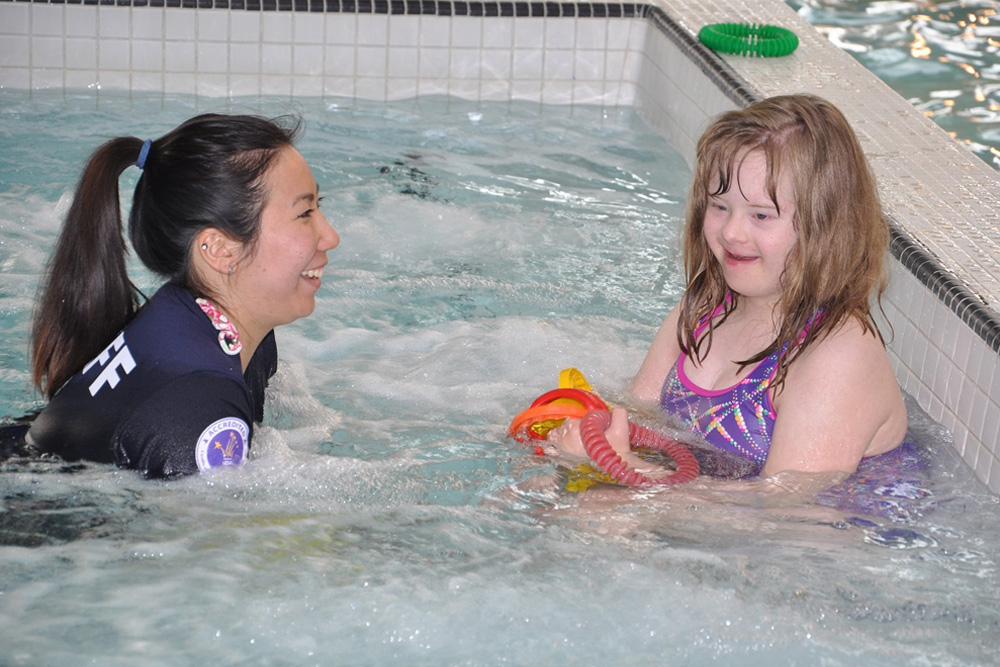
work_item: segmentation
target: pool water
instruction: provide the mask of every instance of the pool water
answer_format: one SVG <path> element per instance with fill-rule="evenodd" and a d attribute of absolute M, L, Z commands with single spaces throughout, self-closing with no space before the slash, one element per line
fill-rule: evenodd
<path fill-rule="evenodd" d="M 842 48 L 993 167 L 1000 170 L 1000 0 L 961 0 L 946 2 L 900 2 L 896 0 L 787 0 L 788 4 L 834 43 Z"/>
<path fill-rule="evenodd" d="M 32 297 L 83 159 L 104 138 L 123 133 L 155 137 L 199 110 L 300 111 L 308 123 L 300 148 L 314 167 L 328 218 L 343 238 L 326 271 L 315 315 L 278 330 L 280 365 L 248 466 L 171 482 L 148 481 L 108 466 L 19 457 L 0 462 L 0 664 L 246 664 L 431 665 L 562 664 L 987 664 L 995 658 L 1000 506 L 952 451 L 947 433 L 910 403 L 912 436 L 929 461 L 917 488 L 893 490 L 891 513 L 841 509 L 801 489 L 810 479 L 784 478 L 782 485 L 704 479 L 681 487 L 639 493 L 605 487 L 577 494 L 560 491 L 554 466 L 505 436 L 508 423 L 536 395 L 555 386 L 558 370 L 577 365 L 607 399 L 620 397 L 663 316 L 680 296 L 679 233 L 689 172 L 682 159 L 628 109 L 473 103 L 442 97 L 383 104 L 343 100 L 236 100 L 0 90 L 0 268 L 0 415 L 16 416 L 40 404 L 29 385 L 24 354 Z M 151 291 L 155 281 L 137 269 L 137 283 Z M 138 174 L 123 177 L 126 193 Z"/>

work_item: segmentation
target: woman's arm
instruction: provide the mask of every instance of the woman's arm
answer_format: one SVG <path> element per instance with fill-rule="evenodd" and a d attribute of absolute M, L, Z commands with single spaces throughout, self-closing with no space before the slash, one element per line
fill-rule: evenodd
<path fill-rule="evenodd" d="M 677 325 L 679 318 L 679 306 L 676 306 L 665 319 L 656 334 L 638 372 L 632 381 L 630 389 L 634 398 L 643 403 L 655 402 L 659 397 L 664 382 L 667 375 L 680 353 L 677 337 Z"/>
<path fill-rule="evenodd" d="M 901 393 L 885 349 L 880 340 L 870 333 L 865 333 L 857 322 L 851 321 L 819 342 L 790 365 L 783 390 L 773 400 L 777 416 L 769 454 L 761 474 L 767 477 L 783 471 L 812 472 L 854 472 L 862 458 L 891 450 L 901 442 L 906 430 L 907 418 Z"/>

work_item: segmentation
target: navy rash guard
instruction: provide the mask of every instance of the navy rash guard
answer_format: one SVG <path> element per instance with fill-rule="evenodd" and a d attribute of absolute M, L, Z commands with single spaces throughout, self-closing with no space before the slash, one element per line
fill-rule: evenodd
<path fill-rule="evenodd" d="M 41 451 L 57 454 L 67 460 L 85 459 L 140 471 L 147 477 L 172 477 L 245 462 L 254 423 L 262 421 L 266 384 L 276 370 L 277 354 L 273 330 L 258 347 L 245 373 L 241 371 L 240 356 L 225 354 L 219 343 L 219 333 L 186 289 L 170 284 L 162 286 L 111 344 L 61 388 L 34 421 L 25 440 Z"/>

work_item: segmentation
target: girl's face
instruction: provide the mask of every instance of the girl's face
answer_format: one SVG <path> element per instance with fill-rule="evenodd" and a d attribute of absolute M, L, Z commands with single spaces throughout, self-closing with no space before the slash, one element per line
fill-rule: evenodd
<path fill-rule="evenodd" d="M 748 299 L 766 301 L 772 305 L 779 299 L 781 288 L 780 281 L 788 255 L 796 243 L 797 233 L 793 224 L 795 208 L 790 196 L 790 181 L 784 173 L 780 173 L 776 194 L 780 208 L 780 214 L 767 192 L 767 167 L 764 152 L 757 150 L 748 153 L 735 163 L 738 169 L 728 192 L 709 197 L 704 219 L 704 237 L 721 267 L 727 284 L 732 291 Z M 710 190 L 718 189 L 716 182 Z"/>
<path fill-rule="evenodd" d="M 327 252 L 339 244 L 339 237 L 319 209 L 318 188 L 309 166 L 301 155 L 293 147 L 286 147 L 278 155 L 266 178 L 267 202 L 262 213 L 260 234 L 256 252 L 246 261 L 240 264 L 233 278 L 238 282 L 241 306 L 238 323 L 242 327 L 249 327 L 260 337 L 278 325 L 288 323 L 310 314 L 315 306 L 315 293 L 319 289 Z"/>

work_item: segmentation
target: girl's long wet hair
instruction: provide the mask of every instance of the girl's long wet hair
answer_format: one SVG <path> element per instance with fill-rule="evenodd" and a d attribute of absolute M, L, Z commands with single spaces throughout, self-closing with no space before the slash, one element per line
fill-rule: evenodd
<path fill-rule="evenodd" d="M 252 252 L 260 232 L 260 222 L 267 195 L 264 178 L 281 149 L 292 145 L 301 124 L 297 118 L 267 119 L 255 116 L 207 114 L 193 118 L 151 143 L 133 198 L 128 224 L 129 241 L 143 264 L 170 282 L 186 287 L 199 296 L 213 297 L 192 269 L 193 244 L 200 231 L 210 227 L 220 230 Z M 100 146 L 90 157 L 78 182 L 73 200 L 45 272 L 33 319 L 31 348 L 33 383 L 50 398 L 67 380 L 106 347 L 139 310 L 141 295 L 129 279 L 126 266 L 127 245 L 124 236 L 119 200 L 119 177 L 126 168 L 136 164 L 145 143 L 136 137 L 117 137 Z"/>
<path fill-rule="evenodd" d="M 697 163 L 689 197 L 684 244 L 687 288 L 681 302 L 677 337 L 682 351 L 699 363 L 710 351 L 713 330 L 738 306 L 739 296 L 729 290 L 719 264 L 704 238 L 704 219 L 709 197 L 727 192 L 737 181 L 741 161 L 749 151 L 762 150 L 767 164 L 766 188 L 776 207 L 779 176 L 784 174 L 793 189 L 786 195 L 795 205 L 794 223 L 798 238 L 785 263 L 775 317 L 779 324 L 776 340 L 754 357 L 736 362 L 743 366 L 759 363 L 776 351 L 783 350 L 772 386 L 780 391 L 789 366 L 799 354 L 852 318 L 867 332 L 884 341 L 872 314 L 872 294 L 879 306 L 888 281 L 885 265 L 890 231 L 882 211 L 875 181 L 857 138 L 842 113 L 830 103 L 811 94 L 772 97 L 718 117 L 703 134 L 697 146 Z M 699 336 L 695 333 L 703 321 L 708 324 Z M 710 317 L 721 306 L 722 316 Z"/>

